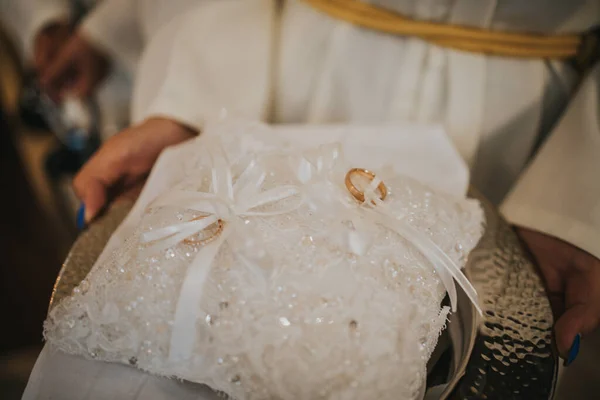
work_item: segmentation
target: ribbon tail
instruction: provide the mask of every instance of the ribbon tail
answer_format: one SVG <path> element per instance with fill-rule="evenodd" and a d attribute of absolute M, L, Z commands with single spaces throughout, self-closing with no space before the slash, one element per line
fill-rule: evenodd
<path fill-rule="evenodd" d="M 166 238 L 162 240 L 157 241 L 151 244 L 146 247 L 139 253 L 141 257 L 145 258 L 150 256 L 158 252 L 166 250 L 177 245 L 184 239 L 199 232 L 196 228 L 189 228 L 178 233 Z"/>
<path fill-rule="evenodd" d="M 300 191 L 296 186 L 281 186 L 263 192 L 253 197 L 248 199 L 238 206 L 236 211 L 240 214 L 247 216 L 270 216 L 284 214 L 291 212 L 299 208 L 304 202 L 304 197 Z M 280 209 L 272 211 L 252 211 L 253 209 L 261 206 L 278 202 L 292 197 L 298 195 L 299 195 L 298 201 Z"/>
<path fill-rule="evenodd" d="M 236 199 L 244 199 L 254 195 L 259 192 L 259 189 L 264 182 L 266 177 L 266 174 L 253 160 L 243 171 L 239 176 L 233 186 L 234 195 Z"/>
<path fill-rule="evenodd" d="M 184 231 L 193 230 L 200 231 L 217 221 L 217 216 L 212 215 L 199 220 L 194 220 L 182 223 L 172 225 L 150 231 L 144 232 L 140 238 L 141 243 L 147 243 L 166 238 Z"/>
<path fill-rule="evenodd" d="M 353 229 L 346 230 L 346 236 L 347 244 L 351 252 L 357 255 L 365 255 L 372 246 L 373 242 L 373 232 L 369 224 L 358 218 L 349 219 L 353 226 Z"/>
<path fill-rule="evenodd" d="M 171 336 L 169 356 L 169 361 L 174 363 L 189 359 L 193 351 L 196 339 L 196 325 L 198 317 L 200 303 L 203 293 L 203 288 L 205 284 L 212 267 L 213 262 L 222 245 L 226 240 L 231 230 L 226 228 L 218 238 L 201 249 L 192 262 L 189 267 L 183 282 L 176 308 Z"/>
<path fill-rule="evenodd" d="M 396 223 L 389 222 L 384 218 L 378 218 L 380 223 L 399 234 L 407 240 L 413 245 L 432 262 L 448 292 L 450 299 L 452 311 L 456 311 L 457 301 L 457 294 L 455 285 L 453 279 L 457 282 L 471 301 L 476 309 L 481 314 L 482 312 L 478 302 L 478 297 L 475 289 L 457 265 L 433 242 L 419 231 L 405 224 L 400 224 L 396 218 L 392 219 Z"/>
<path fill-rule="evenodd" d="M 230 200 L 233 200 L 233 181 L 231 168 L 225 152 L 220 142 L 217 142 L 209 151 L 212 167 L 212 186 L 213 192 L 220 196 L 224 197 Z"/>
<path fill-rule="evenodd" d="M 212 205 L 213 202 L 219 198 L 216 195 L 211 193 L 197 192 L 186 190 L 172 190 L 154 200 L 151 206 L 153 207 L 174 206 L 185 209 L 191 209 L 209 213 L 213 212 Z"/>
<path fill-rule="evenodd" d="M 142 257 L 147 257 L 156 252 L 165 250 L 178 244 L 183 240 L 202 231 L 208 226 L 218 221 L 215 216 L 210 216 L 205 219 L 193 221 L 177 225 L 174 225 L 174 230 L 169 227 L 147 232 L 141 235 L 140 240 L 141 243 L 151 243 L 145 248 L 140 253 Z"/>

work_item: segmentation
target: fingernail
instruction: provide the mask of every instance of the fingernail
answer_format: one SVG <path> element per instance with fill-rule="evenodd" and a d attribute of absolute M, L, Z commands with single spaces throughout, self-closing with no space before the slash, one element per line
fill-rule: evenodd
<path fill-rule="evenodd" d="M 564 363 L 565 367 L 570 365 L 576 358 L 579 352 L 581 336 L 582 335 L 578 334 L 575 337 L 571 347 L 569 351 L 568 356 Z"/>
<path fill-rule="evenodd" d="M 76 220 L 77 229 L 82 230 L 85 228 L 85 206 L 86 205 L 82 204 L 79 209 L 77 213 Z"/>

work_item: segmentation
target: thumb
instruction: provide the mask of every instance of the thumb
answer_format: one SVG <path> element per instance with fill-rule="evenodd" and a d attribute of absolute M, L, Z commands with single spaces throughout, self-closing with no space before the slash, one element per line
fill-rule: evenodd
<path fill-rule="evenodd" d="M 567 365 L 576 356 L 579 338 L 589 334 L 597 328 L 600 322 L 600 270 L 597 259 L 587 253 L 582 252 L 580 256 L 574 258 L 574 262 L 565 278 L 565 311 L 558 319 L 555 325 L 556 342 L 560 355 L 567 360 Z"/>
<path fill-rule="evenodd" d="M 77 186 L 81 188 L 81 189 L 77 191 L 81 200 L 85 207 L 84 219 L 87 224 L 99 214 L 106 204 L 107 198 L 107 188 L 102 181 L 96 179 L 92 179 L 84 183 L 80 182 Z"/>
<path fill-rule="evenodd" d="M 578 304 L 566 310 L 558 320 L 555 325 L 555 332 L 557 347 L 560 355 L 567 361 L 570 357 L 570 352 L 576 339 L 577 334 L 584 335 L 590 332 L 597 321 L 596 316 L 590 312 L 589 307 L 583 304 Z"/>
<path fill-rule="evenodd" d="M 73 86 L 69 87 L 68 93 L 78 98 L 85 98 L 90 96 L 93 92 L 95 84 L 95 78 L 91 71 L 83 70 L 79 72 L 77 79 L 73 82 Z"/>

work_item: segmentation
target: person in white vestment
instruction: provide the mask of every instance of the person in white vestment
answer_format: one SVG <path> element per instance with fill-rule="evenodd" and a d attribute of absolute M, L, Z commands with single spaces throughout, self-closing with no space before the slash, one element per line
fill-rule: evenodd
<path fill-rule="evenodd" d="M 162 150 L 201 132 L 205 121 L 219 115 L 224 110 L 233 115 L 275 123 L 325 124 L 329 123 L 370 124 L 410 121 L 442 124 L 462 156 L 470 164 L 473 184 L 500 207 L 501 212 L 515 227 L 539 263 L 550 294 L 560 315 L 555 327 L 558 350 L 567 363 L 573 362 L 583 336 L 582 347 L 600 322 L 600 167 L 600 65 L 591 66 L 583 77 L 567 62 L 530 58 L 499 57 L 439 47 L 417 38 L 384 34 L 332 18 L 301 1 L 246 0 L 204 4 L 164 26 L 147 47 L 140 64 L 132 107 L 133 126 L 108 141 L 75 178 L 74 187 L 85 206 L 86 221 L 92 221 L 115 196 L 116 185 L 121 194 L 140 186 Z M 537 32 L 543 34 L 587 31 L 600 23 L 600 3 L 592 0 L 480 0 L 435 1 L 371 0 L 375 4 L 417 19 L 496 30 Z"/>
<path fill-rule="evenodd" d="M 59 99 L 68 92 L 83 97 L 90 95 L 105 76 L 102 67 L 110 58 L 124 66 L 131 74 L 135 73 L 140 55 L 146 44 L 160 28 L 177 16 L 197 4 L 199 0 L 180 0 L 167 2 L 155 0 L 103 0 L 83 20 L 78 28 L 42 72 L 40 77 L 42 85 Z"/>
<path fill-rule="evenodd" d="M 1 0 L 0 5 L 2 24 L 8 32 L 10 38 L 20 54 L 23 66 L 34 71 L 38 78 L 44 76 L 60 54 L 72 40 L 76 40 L 78 30 L 73 29 L 76 23 L 75 4 L 84 5 L 92 9 L 100 1 L 90 0 L 73 1 L 69 0 Z M 95 53 L 94 63 L 89 63 L 85 77 L 95 76 L 98 84 L 89 94 L 93 94 L 100 113 L 98 129 L 102 139 L 106 139 L 119 131 L 129 123 L 129 108 L 131 93 L 131 73 L 120 61 L 113 62 L 110 69 L 108 61 L 104 59 L 101 53 Z M 68 88 L 69 94 L 79 95 L 76 88 Z M 54 93 L 53 98 L 59 99 Z"/>
<path fill-rule="evenodd" d="M 60 102 L 67 96 L 85 98 L 96 95 L 102 114 L 101 119 L 103 137 L 113 136 L 115 126 L 123 127 L 128 121 L 132 78 L 135 74 L 139 58 L 146 44 L 160 28 L 178 15 L 195 6 L 200 0 L 179 0 L 166 2 L 158 0 L 89 0 L 85 2 L 93 8 L 74 28 L 73 0 L 3 0 L 1 9 L 6 17 L 2 20 L 9 28 L 11 34 L 19 46 L 25 62 L 32 65 L 38 76 L 42 87 L 56 100 Z"/>

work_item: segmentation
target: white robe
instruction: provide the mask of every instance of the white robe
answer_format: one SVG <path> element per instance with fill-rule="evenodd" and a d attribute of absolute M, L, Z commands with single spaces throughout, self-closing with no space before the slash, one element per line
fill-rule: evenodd
<path fill-rule="evenodd" d="M 162 27 L 187 10 L 204 0 L 102 0 L 82 22 L 80 29 L 84 35 L 88 38 L 97 46 L 103 49 L 116 61 L 117 73 L 112 75 L 107 82 L 105 90 L 99 92 L 99 100 L 101 104 L 104 139 L 126 127 L 129 123 L 131 95 L 131 86 L 126 81 L 128 77 L 134 76 L 140 56 L 146 45 Z M 111 126 L 105 123 L 112 120 L 119 121 Z"/>
<path fill-rule="evenodd" d="M 471 166 L 473 183 L 498 205 L 512 223 L 540 230 L 568 241 L 600 258 L 600 179 L 593 178 L 600 167 L 600 139 L 597 96 L 600 74 L 598 66 L 591 71 L 574 97 L 577 73 L 567 63 L 530 59 L 510 59 L 461 52 L 433 46 L 421 40 L 387 35 L 359 28 L 331 18 L 296 0 L 287 1 L 281 11 L 273 0 L 245 0 L 203 5 L 165 27 L 150 44 L 141 63 L 133 101 L 133 120 L 138 121 L 152 115 L 167 116 L 200 129 L 205 121 L 218 115 L 224 108 L 233 114 L 280 123 L 384 123 L 410 121 L 442 124 L 459 151 Z M 600 22 L 600 2 L 584 0 L 537 0 L 524 3 L 518 0 L 476 0 L 439 1 L 377 0 L 411 16 L 494 29 L 531 30 L 547 33 L 582 32 Z M 523 174 L 541 136 L 550 136 Z"/>

